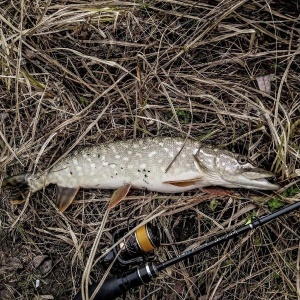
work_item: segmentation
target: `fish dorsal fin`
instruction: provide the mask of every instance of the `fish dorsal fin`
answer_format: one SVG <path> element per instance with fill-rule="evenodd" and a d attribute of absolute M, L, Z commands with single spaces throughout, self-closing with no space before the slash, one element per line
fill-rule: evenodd
<path fill-rule="evenodd" d="M 188 179 L 182 180 L 166 181 L 162 182 L 168 184 L 169 184 L 179 187 L 185 187 L 192 186 L 202 181 L 202 179 L 201 177 L 197 177 L 195 178 Z"/>
<path fill-rule="evenodd" d="M 118 204 L 125 198 L 129 191 L 131 187 L 131 184 L 125 184 L 117 189 L 113 194 L 110 200 L 108 208 L 110 209 L 115 207 Z"/>
<path fill-rule="evenodd" d="M 59 211 L 63 212 L 70 206 L 74 199 L 79 189 L 80 188 L 72 188 L 64 187 L 57 185 L 57 198 L 55 202 L 59 210 Z"/>

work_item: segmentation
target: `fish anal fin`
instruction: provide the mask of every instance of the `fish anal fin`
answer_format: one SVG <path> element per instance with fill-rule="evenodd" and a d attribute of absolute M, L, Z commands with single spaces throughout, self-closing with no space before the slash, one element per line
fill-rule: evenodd
<path fill-rule="evenodd" d="M 80 188 L 74 188 L 64 187 L 57 185 L 57 198 L 55 202 L 59 210 L 59 211 L 63 212 L 70 206 L 74 199 L 79 189 Z"/>
<path fill-rule="evenodd" d="M 118 204 L 125 198 L 129 191 L 131 187 L 131 184 L 125 184 L 117 189 L 113 194 L 110 200 L 108 208 L 110 209 L 115 207 Z"/>
<path fill-rule="evenodd" d="M 169 184 L 179 187 L 185 187 L 192 186 L 202 181 L 202 179 L 201 177 L 197 177 L 195 178 L 188 179 L 182 180 L 166 181 L 162 182 L 168 184 Z"/>
<path fill-rule="evenodd" d="M 26 199 L 22 199 L 18 200 L 12 200 L 9 202 L 13 205 L 18 205 L 22 204 L 26 202 Z"/>

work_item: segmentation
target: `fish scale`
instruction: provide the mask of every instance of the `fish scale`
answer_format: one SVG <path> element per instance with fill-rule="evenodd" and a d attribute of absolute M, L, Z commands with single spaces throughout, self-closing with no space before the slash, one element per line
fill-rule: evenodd
<path fill-rule="evenodd" d="M 31 190 L 34 192 L 51 183 L 70 188 L 80 187 L 85 188 L 96 188 L 115 189 L 125 184 L 129 183 L 135 188 L 169 193 L 174 192 L 181 192 L 191 189 L 188 187 L 178 187 L 170 185 L 162 184 L 163 181 L 175 180 L 185 180 L 191 178 L 197 177 L 199 174 L 194 164 L 193 156 L 190 154 L 199 148 L 199 143 L 188 140 L 181 152 L 174 162 L 172 163 L 175 156 L 182 148 L 184 141 L 179 139 L 164 138 L 166 139 L 152 139 L 130 140 L 111 143 L 90 147 L 86 147 L 76 150 L 68 157 L 60 162 L 50 170 L 48 174 L 43 175 L 39 174 L 32 177 L 30 181 Z M 171 167 L 166 171 L 171 163 Z"/>
<path fill-rule="evenodd" d="M 165 193 L 177 193 L 208 186 L 222 186 L 230 188 L 242 188 L 266 190 L 275 190 L 280 187 L 276 184 L 271 183 L 266 179 L 275 176 L 271 172 L 256 167 L 247 157 L 219 148 L 201 144 L 191 139 L 171 138 L 144 138 L 146 139 L 130 140 L 106 143 L 99 145 L 79 148 L 61 160 L 47 172 L 34 174 L 16 175 L 3 181 L 5 185 L 27 184 L 32 192 L 40 190 L 50 184 L 57 184 L 57 198 L 56 202 L 60 210 L 64 211 L 73 201 L 79 188 L 115 189 L 110 202 L 111 208 L 125 198 L 130 188 L 143 189 Z"/>

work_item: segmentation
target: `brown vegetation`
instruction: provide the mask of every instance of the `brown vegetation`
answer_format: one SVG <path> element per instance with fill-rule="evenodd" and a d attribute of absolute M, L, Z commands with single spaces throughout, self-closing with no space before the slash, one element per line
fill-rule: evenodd
<path fill-rule="evenodd" d="M 111 191 L 81 190 L 76 198 L 75 204 L 63 214 L 57 212 L 52 201 L 56 191 L 51 187 L 28 197 L 24 192 L 25 204 L 16 206 L 11 204 L 13 196 L 8 189 L 1 192 L 0 213 L 0 299 L 71 299 L 90 272 L 93 279 L 99 280 L 105 271 L 89 257 L 93 244 L 99 239 L 96 255 L 101 254 L 111 243 L 111 235 L 118 228 L 149 221 L 157 223 L 166 238 L 166 243 L 156 251 L 156 260 L 164 260 L 200 243 L 212 235 L 246 222 L 250 216 L 263 215 L 280 205 L 299 201 L 300 77 L 300 48 L 299 1 L 194 0 L 96 1 L 70 0 L 21 0 L 17 1 L 1 1 L 0 8 L 0 150 L 1 178 L 22 172 L 47 169 L 61 156 L 79 144 L 88 145 L 114 140 L 150 136 L 188 136 L 248 155 L 260 165 L 277 173 L 282 189 L 275 193 L 261 193 L 250 191 L 240 191 L 231 196 L 214 196 L 198 191 L 181 195 L 159 195 L 147 192 L 135 191 L 119 206 L 107 215 L 106 210 Z M 300 299 L 300 287 L 299 212 L 289 215 L 247 235 L 206 252 L 202 255 L 169 269 L 152 283 L 128 294 L 128 299 Z M 263 85 L 271 85 L 270 93 Z M 37 278 L 41 285 L 35 288 Z"/>

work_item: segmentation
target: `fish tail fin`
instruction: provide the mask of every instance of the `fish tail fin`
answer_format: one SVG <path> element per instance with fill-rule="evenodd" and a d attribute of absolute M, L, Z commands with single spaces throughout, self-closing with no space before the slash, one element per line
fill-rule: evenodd
<path fill-rule="evenodd" d="M 23 192 L 29 190 L 28 177 L 29 173 L 23 173 L 25 174 L 20 174 L 5 178 L 2 183 L 1 188 L 2 189 L 8 189 L 10 193 L 10 197 L 8 197 L 14 199 L 9 202 L 14 205 L 20 204 L 26 201 Z"/>
<path fill-rule="evenodd" d="M 5 178 L 2 183 L 1 188 L 5 188 L 16 187 L 20 188 L 21 187 L 26 187 L 28 186 L 28 182 L 27 179 L 29 174 L 27 173 L 22 173 L 24 174 L 20 174 Z"/>

